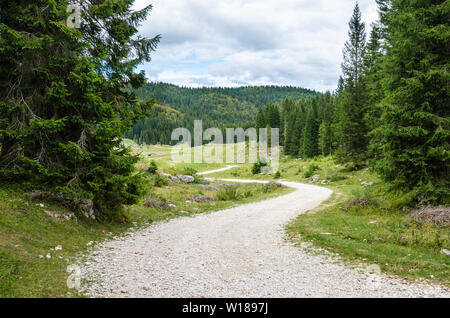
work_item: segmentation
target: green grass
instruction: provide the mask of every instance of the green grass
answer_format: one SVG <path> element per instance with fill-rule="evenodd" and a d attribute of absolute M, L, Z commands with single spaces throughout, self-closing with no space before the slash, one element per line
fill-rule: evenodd
<path fill-rule="evenodd" d="M 315 246 L 320 247 L 339 254 L 345 260 L 379 265 L 384 272 L 411 279 L 424 278 L 449 285 L 450 258 L 440 253 L 442 248 L 449 248 L 449 230 L 439 229 L 430 225 L 421 225 L 413 223 L 406 213 L 374 207 L 354 207 L 347 210 L 342 209 L 342 203 L 331 207 L 301 215 L 287 227 L 290 237 L 299 237 L 303 240 L 312 242 Z M 332 235 L 326 235 L 322 233 L 332 233 Z"/>
<path fill-rule="evenodd" d="M 217 192 L 204 190 L 196 185 L 179 184 L 170 182 L 166 186 L 158 187 L 152 186 L 152 180 L 149 176 L 149 196 L 163 199 L 177 206 L 169 209 L 146 208 L 142 202 L 129 208 L 131 219 L 130 224 L 101 224 L 94 222 L 85 223 L 74 219 L 70 220 L 56 219 L 48 215 L 45 211 L 60 214 L 68 214 L 73 211 L 51 202 L 38 202 L 30 201 L 20 187 L 0 187 L 0 297 L 80 297 L 76 291 L 68 289 L 66 283 L 68 277 L 67 266 L 74 263 L 77 255 L 87 251 L 89 242 L 99 242 L 105 239 L 124 234 L 132 227 L 137 228 L 146 226 L 154 222 L 162 221 L 181 216 L 188 216 L 220 210 L 237 205 L 266 199 L 293 191 L 288 188 L 277 188 L 269 191 L 261 185 L 249 184 L 243 184 L 238 186 L 235 197 L 210 202 L 198 203 L 188 203 L 189 198 L 196 194 L 202 194 L 212 196 L 218 196 Z M 54 247 L 61 245 L 63 250 L 54 251 Z M 47 254 L 51 255 L 50 259 L 45 258 Z"/>
<path fill-rule="evenodd" d="M 295 159 L 281 155 L 279 172 L 282 180 L 310 183 L 310 179 L 306 178 L 318 173 L 321 180 L 326 180 L 330 184 L 320 185 L 334 190 L 333 197 L 316 209 L 298 217 L 287 228 L 288 235 L 299 244 L 303 241 L 311 242 L 313 246 L 337 253 L 346 262 L 355 263 L 378 264 L 383 272 L 400 276 L 407 279 L 425 279 L 445 285 L 449 285 L 450 267 L 450 258 L 441 253 L 441 249 L 450 249 L 449 228 L 438 228 L 431 225 L 423 225 L 413 222 L 409 216 L 410 211 L 404 207 L 408 196 L 401 194 L 385 194 L 385 186 L 378 176 L 367 169 L 353 171 L 335 163 L 331 157 L 323 157 L 307 160 Z M 273 179 L 272 175 L 251 175 L 252 164 L 245 164 L 236 168 L 210 175 L 217 178 L 236 178 L 266 180 Z M 357 206 L 347 209 L 347 204 L 363 196 L 367 197 L 369 205 Z M 374 183 L 374 185 L 366 188 L 360 183 L 364 181 Z M 324 235 L 320 233 L 333 233 L 333 235 Z"/>
<path fill-rule="evenodd" d="M 194 216 L 200 213 L 206 213 L 265 199 L 290 192 L 290 188 L 278 188 L 270 191 L 260 184 L 242 184 L 235 190 L 223 190 L 219 193 L 202 189 L 196 185 L 169 183 L 160 187 L 153 187 L 153 180 L 149 177 L 149 196 L 165 200 L 177 206 L 169 209 L 146 208 L 142 202 L 129 208 L 131 224 L 105 224 L 78 222 L 74 220 L 56 220 L 44 212 L 49 211 L 60 214 L 71 213 L 70 210 L 52 202 L 30 202 L 19 187 L 0 187 L 0 297 L 79 297 L 76 291 L 67 288 L 66 281 L 69 274 L 65 269 L 74 262 L 76 256 L 87 251 L 89 241 L 99 242 L 105 239 L 124 234 L 132 227 L 137 228 L 156 222 L 182 216 Z M 441 229 L 426 225 L 418 225 L 410 220 L 407 213 L 397 207 L 401 205 L 402 199 L 383 195 L 383 185 L 379 178 L 368 170 L 350 171 L 338 165 L 329 157 L 312 160 L 297 160 L 281 155 L 279 171 L 283 180 L 309 183 L 305 176 L 312 163 L 319 167 L 313 173 L 330 182 L 327 186 L 335 191 L 331 199 L 315 210 L 300 216 L 286 228 L 294 242 L 309 241 L 315 246 L 335 252 L 348 262 L 378 264 L 384 272 L 411 279 L 424 278 L 448 285 L 450 258 L 440 253 L 441 248 L 449 249 L 449 229 Z M 171 147 L 166 146 L 133 147 L 134 151 L 142 153 L 144 157 L 137 167 L 144 171 L 154 159 L 160 170 L 175 174 L 182 173 L 187 169 L 202 171 L 222 168 L 227 164 L 183 164 L 170 162 Z M 213 174 L 207 177 L 273 180 L 273 175 L 251 175 L 252 164 L 247 163 L 233 169 Z M 195 194 L 215 196 L 219 199 L 213 202 L 191 203 L 185 202 Z M 364 207 L 356 206 L 349 209 L 343 209 L 348 203 L 364 195 L 372 203 Z M 368 190 L 361 185 L 362 181 L 375 182 Z M 145 155 L 151 152 L 163 153 L 149 157 Z M 61 251 L 51 250 L 58 245 L 63 246 Z M 333 233 L 333 235 L 324 235 L 320 233 Z M 44 257 L 50 253 L 51 259 Z"/>

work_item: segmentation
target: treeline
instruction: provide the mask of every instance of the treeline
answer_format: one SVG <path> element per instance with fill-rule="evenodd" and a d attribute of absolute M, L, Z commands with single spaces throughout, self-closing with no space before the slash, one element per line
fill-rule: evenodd
<path fill-rule="evenodd" d="M 331 154 L 333 141 L 332 136 L 331 127 L 334 109 L 334 98 L 330 93 L 326 93 L 313 97 L 302 99 L 295 101 L 289 98 L 285 99 L 282 104 L 269 103 L 258 111 L 255 125 L 257 129 L 262 128 L 280 128 L 280 145 L 284 147 L 284 152 L 289 155 L 299 157 L 311 158 L 320 154 L 325 155 Z"/>
<path fill-rule="evenodd" d="M 334 93 L 299 101 L 285 100 L 280 106 L 268 105 L 264 111 L 257 114 L 256 125 L 261 126 L 278 124 L 273 120 L 276 107 L 279 113 L 284 151 L 291 156 L 313 157 L 319 154 L 333 154 L 338 161 L 356 168 L 369 166 L 378 172 L 391 189 L 409 193 L 409 202 L 438 203 L 449 203 L 450 148 L 449 101 L 449 56 L 450 30 L 448 22 L 450 1 L 425 1 L 377 0 L 381 19 L 372 25 L 368 40 L 358 4 L 355 8 L 349 24 L 349 38 L 343 50 L 342 76 Z"/>
<path fill-rule="evenodd" d="M 155 144 L 157 143 L 172 144 L 171 133 L 174 128 L 185 127 L 192 131 L 194 120 L 203 120 L 203 128 L 216 127 L 224 131 L 228 127 L 240 127 L 247 128 L 254 125 L 253 118 L 258 109 L 269 102 L 280 102 L 287 97 L 294 99 L 301 99 L 319 94 L 311 90 L 300 88 L 284 86 L 241 87 L 237 88 L 198 88 L 180 87 L 175 85 L 163 83 L 149 83 L 137 91 L 138 97 L 143 100 L 155 98 L 159 104 L 165 106 L 156 108 L 150 117 L 137 123 L 125 136 L 139 143 Z"/>

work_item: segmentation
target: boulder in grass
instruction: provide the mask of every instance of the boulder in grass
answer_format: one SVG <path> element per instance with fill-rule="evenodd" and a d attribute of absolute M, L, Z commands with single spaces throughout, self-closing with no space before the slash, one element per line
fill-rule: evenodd
<path fill-rule="evenodd" d="M 214 201 L 215 199 L 214 197 L 210 196 L 203 195 L 199 194 L 195 195 L 190 199 L 190 201 L 199 203 L 206 202 Z"/>
<path fill-rule="evenodd" d="M 185 175 L 179 175 L 177 176 L 182 182 L 186 183 L 191 184 L 189 183 L 194 183 L 195 180 L 193 176 Z"/>

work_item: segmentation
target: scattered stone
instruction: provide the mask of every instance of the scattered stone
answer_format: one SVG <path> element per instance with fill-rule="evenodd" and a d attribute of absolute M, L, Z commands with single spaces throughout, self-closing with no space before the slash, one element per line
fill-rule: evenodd
<path fill-rule="evenodd" d="M 194 183 L 195 180 L 193 176 L 185 175 L 179 175 L 177 176 L 182 182 L 187 183 Z"/>
<path fill-rule="evenodd" d="M 376 224 L 378 222 L 376 221 L 370 221 L 369 224 Z"/>
<path fill-rule="evenodd" d="M 170 208 L 170 204 L 168 204 L 166 200 L 153 198 L 149 196 L 145 198 L 144 199 L 144 206 L 148 208 L 166 209 Z"/>
<path fill-rule="evenodd" d="M 171 174 L 164 173 L 160 173 L 160 176 L 162 176 L 173 182 L 178 183 L 180 183 L 180 179 L 178 177 L 170 175 Z"/>
<path fill-rule="evenodd" d="M 316 183 L 320 183 L 319 182 L 320 175 L 313 175 L 311 179 L 312 181 L 312 182 Z"/>
<path fill-rule="evenodd" d="M 334 235 L 334 233 L 329 233 L 325 232 L 327 233 L 319 233 L 322 235 Z"/>
<path fill-rule="evenodd" d="M 57 246 L 53 249 L 56 251 L 62 250 L 62 246 L 60 245 Z"/>
<path fill-rule="evenodd" d="M 363 181 L 362 183 L 361 181 L 361 185 L 363 185 L 365 187 L 373 186 L 374 183 L 372 182 Z"/>
<path fill-rule="evenodd" d="M 51 259 L 51 255 L 49 254 L 47 254 L 46 257 L 47 259 Z"/>
<path fill-rule="evenodd" d="M 177 206 L 174 204 L 170 203 L 169 202 L 168 207 L 172 208 L 176 208 Z"/>
<path fill-rule="evenodd" d="M 214 201 L 215 199 L 214 197 L 210 196 L 203 195 L 199 194 L 195 194 L 197 195 L 192 196 L 191 201 L 199 203 L 202 202 L 207 202 Z"/>
<path fill-rule="evenodd" d="M 94 210 L 94 204 L 92 199 L 85 199 L 87 198 L 79 200 L 77 205 L 81 210 L 84 216 L 89 219 L 95 219 Z"/>
<path fill-rule="evenodd" d="M 53 218 L 60 218 L 60 215 L 55 212 L 48 210 L 43 211 L 48 215 Z"/>
<path fill-rule="evenodd" d="M 445 255 L 450 256 L 450 250 L 444 249 L 443 250 L 442 248 L 441 253 Z"/>

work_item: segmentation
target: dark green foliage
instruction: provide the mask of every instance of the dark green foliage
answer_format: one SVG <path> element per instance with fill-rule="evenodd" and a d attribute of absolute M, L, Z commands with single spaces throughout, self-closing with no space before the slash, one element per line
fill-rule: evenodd
<path fill-rule="evenodd" d="M 255 129 L 256 127 L 258 138 L 259 136 L 259 130 L 266 127 L 266 120 L 264 114 L 263 108 L 259 108 L 258 111 L 256 119 L 256 124 Z"/>
<path fill-rule="evenodd" d="M 189 167 L 185 167 L 183 170 L 183 174 L 186 175 L 195 176 L 197 174 L 197 170 L 193 169 L 195 168 Z"/>
<path fill-rule="evenodd" d="M 167 179 L 158 174 L 156 174 L 155 173 L 153 182 L 154 186 L 159 187 L 166 186 L 168 183 Z"/>
<path fill-rule="evenodd" d="M 313 100 L 312 106 L 310 108 L 307 115 L 306 120 L 303 137 L 303 157 L 307 158 L 311 158 L 319 154 L 318 146 L 319 134 L 319 126 L 320 126 L 317 107 L 317 100 Z"/>
<path fill-rule="evenodd" d="M 287 97 L 298 99 L 316 95 L 316 92 L 302 88 L 273 86 L 226 88 L 191 88 L 162 83 L 149 83 L 137 91 L 137 95 L 143 100 L 154 97 L 161 106 L 154 112 L 152 117 L 138 122 L 131 130 L 126 133 L 126 137 L 141 143 L 156 144 L 154 143 L 172 144 L 171 133 L 174 128 L 185 127 L 192 131 L 194 120 L 203 120 L 203 128 L 216 127 L 225 132 L 225 128 L 238 127 L 246 128 L 255 126 L 255 116 L 260 111 L 262 116 L 258 117 L 256 128 L 264 128 L 269 124 L 274 128 L 279 128 L 279 113 L 277 121 L 277 115 L 274 110 L 277 105 L 268 103 L 277 103 L 282 101 Z M 265 109 L 266 104 L 273 105 L 269 108 L 273 111 L 269 116 Z"/>
<path fill-rule="evenodd" d="M 150 163 L 149 168 L 148 166 L 147 172 L 149 172 L 151 174 L 155 174 L 157 172 L 158 168 L 156 163 L 153 159 Z"/>
<path fill-rule="evenodd" d="M 216 196 L 217 200 L 221 201 L 225 201 L 236 200 L 240 199 L 241 197 L 238 190 L 238 187 L 231 186 L 227 186 L 229 187 L 226 187 L 219 192 L 218 192 Z"/>
<path fill-rule="evenodd" d="M 142 177 L 135 174 L 134 164 L 139 160 L 127 150 L 120 148 L 121 138 L 135 120 L 147 114 L 152 102 L 139 102 L 135 94 L 124 88 L 138 89 L 145 82 L 144 73 L 134 74 L 135 67 L 142 62 L 150 60 L 149 54 L 155 48 L 158 38 L 147 39 L 136 36 L 138 24 L 145 19 L 151 9 L 151 5 L 138 12 L 131 12 L 132 1 L 111 0 L 107 1 L 80 1 L 84 6 L 81 29 L 70 29 L 65 24 L 67 16 L 67 2 L 60 0 L 41 0 L 37 1 L 1 1 L 0 6 L 0 131 L 0 182 L 25 182 L 33 188 L 62 191 L 75 197 L 93 198 L 97 219 L 124 221 L 126 217 L 122 205 L 135 203 L 143 192 Z"/>
<path fill-rule="evenodd" d="M 364 65 L 363 60 L 366 42 L 365 25 L 362 21 L 358 4 L 356 4 L 352 17 L 349 23 L 349 39 L 345 44 L 344 53 L 344 61 L 342 64 L 343 76 L 337 98 L 337 109 L 335 117 L 335 136 L 338 147 L 336 154 L 338 159 L 342 162 L 347 162 L 352 161 L 359 165 L 363 165 L 365 160 L 368 141 L 366 137 L 368 131 L 365 120 L 366 105 L 364 75 Z"/>
<path fill-rule="evenodd" d="M 381 125 L 372 132 L 372 148 L 377 154 L 376 168 L 385 180 L 391 183 L 394 188 L 406 191 L 411 190 L 415 192 L 415 200 L 432 203 L 449 203 L 450 176 L 450 130 L 449 117 L 450 113 L 449 100 L 449 54 L 450 30 L 448 22 L 450 11 L 450 1 L 422 1 L 416 0 L 406 1 L 392 0 L 382 13 L 383 30 L 385 35 L 385 54 L 382 58 L 380 76 L 384 95 L 380 104 L 381 110 Z M 385 5 L 386 1 L 380 3 Z"/>
<path fill-rule="evenodd" d="M 320 168 L 318 165 L 312 163 L 312 164 L 309 165 L 307 169 L 304 173 L 304 177 L 307 178 L 309 178 L 313 176 L 316 171 Z"/>
<path fill-rule="evenodd" d="M 285 154 L 292 156 L 309 157 L 314 157 L 320 153 L 320 142 L 322 142 L 327 151 L 324 152 L 329 154 L 332 150 L 333 139 L 332 126 L 332 121 L 334 110 L 334 97 L 329 93 L 324 93 L 313 98 L 303 99 L 294 102 L 286 99 L 282 106 L 282 114 L 281 119 L 283 122 L 284 150 Z M 320 133 L 320 128 L 323 122 L 328 129 L 327 134 L 323 135 L 321 140 L 319 139 Z"/>
<path fill-rule="evenodd" d="M 267 163 L 266 163 L 259 161 L 255 163 L 254 163 L 252 167 L 252 169 L 251 171 L 253 175 L 260 174 L 261 172 L 261 168 L 267 166 Z"/>
<path fill-rule="evenodd" d="M 333 146 L 333 134 L 332 127 L 330 122 L 323 121 L 319 128 L 319 139 L 318 143 L 319 151 L 323 156 L 330 155 L 332 154 Z"/>
<path fill-rule="evenodd" d="M 277 179 L 281 178 L 281 174 L 280 171 L 277 171 L 274 176 L 275 179 Z"/>

